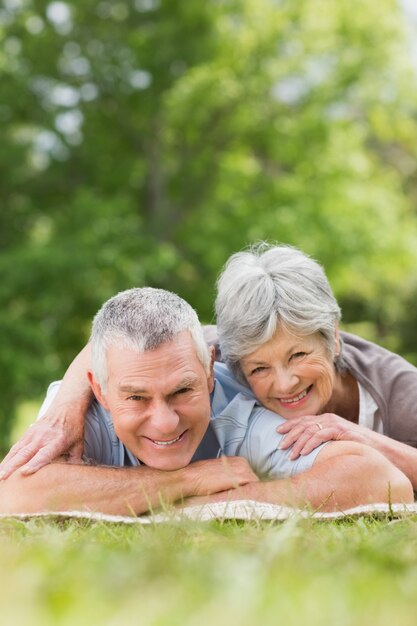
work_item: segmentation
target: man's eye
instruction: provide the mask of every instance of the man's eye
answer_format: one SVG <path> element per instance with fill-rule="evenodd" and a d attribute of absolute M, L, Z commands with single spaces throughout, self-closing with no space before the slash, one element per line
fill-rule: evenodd
<path fill-rule="evenodd" d="M 133 396 L 129 396 L 128 399 L 129 400 L 139 401 L 145 399 L 142 396 L 138 395 L 131 395 Z"/>
<path fill-rule="evenodd" d="M 185 388 L 181 388 L 175 391 L 174 395 L 181 395 L 186 393 L 192 390 L 190 389 L 192 388 L 183 387 Z"/>

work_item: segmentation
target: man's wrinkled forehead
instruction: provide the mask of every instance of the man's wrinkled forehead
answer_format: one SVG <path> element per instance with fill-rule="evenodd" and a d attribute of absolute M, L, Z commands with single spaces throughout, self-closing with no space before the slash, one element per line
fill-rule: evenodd
<path fill-rule="evenodd" d="M 196 376 L 192 374 L 187 374 L 183 377 L 177 379 L 179 380 L 171 387 L 170 392 L 172 394 L 182 389 L 189 388 L 193 388 L 200 384 L 200 377 Z M 149 392 L 149 387 L 141 381 L 142 382 L 137 384 L 121 381 L 119 387 L 120 391 L 124 393 L 141 394 Z"/>
<path fill-rule="evenodd" d="M 115 350 L 125 349 L 136 353 L 138 359 L 144 358 L 146 359 L 161 351 L 173 351 L 179 346 L 187 346 L 189 350 L 189 355 L 191 359 L 193 357 L 198 358 L 196 347 L 190 332 L 187 330 L 169 336 L 165 338 L 160 336 L 158 340 L 151 343 L 145 344 L 145 340 L 141 337 L 130 337 L 125 335 L 115 336 L 111 336 L 110 340 L 106 342 L 106 361 L 109 357 L 109 354 Z"/>
<path fill-rule="evenodd" d="M 109 381 L 112 377 L 112 382 L 120 385 L 120 380 L 134 378 L 137 385 L 142 379 L 147 385 L 151 382 L 160 383 L 167 381 L 174 386 L 187 382 L 195 384 L 200 380 L 206 377 L 204 369 L 198 357 L 194 342 L 189 332 L 186 331 L 175 336 L 174 340 L 167 341 L 152 349 L 143 350 L 129 342 L 113 343 L 106 350 L 106 361 Z"/>

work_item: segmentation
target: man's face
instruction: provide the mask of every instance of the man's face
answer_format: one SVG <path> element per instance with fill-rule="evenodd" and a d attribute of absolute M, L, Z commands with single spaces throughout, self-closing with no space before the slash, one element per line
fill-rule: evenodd
<path fill-rule="evenodd" d="M 113 346 L 107 352 L 108 385 L 104 394 L 90 373 L 90 381 L 98 399 L 111 414 L 117 436 L 140 461 L 153 468 L 164 470 L 173 470 L 186 466 L 191 460 L 208 427 L 210 416 L 210 393 L 213 387 L 213 372 L 208 376 L 197 356 L 191 336 L 188 332 L 181 332 L 172 340 L 151 351 L 139 352 L 130 348 Z"/>

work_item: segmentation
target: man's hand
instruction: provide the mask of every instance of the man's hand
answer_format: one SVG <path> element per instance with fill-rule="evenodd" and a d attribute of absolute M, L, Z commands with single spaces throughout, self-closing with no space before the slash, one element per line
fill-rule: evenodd
<path fill-rule="evenodd" d="M 73 411 L 69 405 L 63 405 L 59 410 L 51 408 L 43 417 L 33 424 L 29 428 L 21 438 L 10 450 L 0 465 L 0 480 L 4 480 L 20 468 L 20 474 L 27 475 L 32 474 L 59 457 L 64 455 L 69 463 L 80 463 L 83 451 L 84 421 L 73 420 Z"/>
<path fill-rule="evenodd" d="M 205 496 L 237 488 L 252 482 L 256 482 L 260 479 L 254 473 L 246 459 L 242 457 L 223 457 L 216 459 L 198 461 L 189 465 L 185 469 L 189 475 L 190 482 L 190 489 L 187 495 L 192 496 Z"/>
<path fill-rule="evenodd" d="M 280 425 L 276 430 L 279 434 L 285 435 L 280 445 L 280 449 L 287 449 L 293 445 L 289 458 L 293 460 L 297 458 L 308 454 L 319 445 L 325 442 L 332 440 L 354 441 L 360 443 L 371 445 L 369 439 L 369 429 L 364 428 L 337 415 L 329 413 L 318 415 L 309 415 L 287 420 L 285 423 Z"/>

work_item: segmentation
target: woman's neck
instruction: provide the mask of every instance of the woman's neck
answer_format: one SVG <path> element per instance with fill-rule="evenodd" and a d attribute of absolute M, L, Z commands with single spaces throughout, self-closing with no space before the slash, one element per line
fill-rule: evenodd
<path fill-rule="evenodd" d="M 331 399 L 325 408 L 325 412 L 330 412 L 340 416 L 354 423 L 358 423 L 359 415 L 359 390 L 357 381 L 350 373 L 336 374 L 333 393 Z"/>

